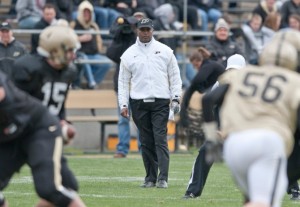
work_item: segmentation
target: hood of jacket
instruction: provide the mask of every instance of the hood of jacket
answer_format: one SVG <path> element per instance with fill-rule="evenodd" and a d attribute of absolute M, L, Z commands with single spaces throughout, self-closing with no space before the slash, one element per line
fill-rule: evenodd
<path fill-rule="evenodd" d="M 86 29 L 90 28 L 93 23 L 94 9 L 92 4 L 88 1 L 84 1 L 79 5 L 78 10 L 78 14 L 77 18 L 81 25 Z M 84 10 L 87 9 L 90 11 L 91 15 L 91 19 L 87 22 L 85 21 L 84 16 Z"/>

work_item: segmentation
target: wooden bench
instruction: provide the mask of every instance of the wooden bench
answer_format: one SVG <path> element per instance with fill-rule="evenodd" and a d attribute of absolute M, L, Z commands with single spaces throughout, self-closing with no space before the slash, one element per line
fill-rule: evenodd
<path fill-rule="evenodd" d="M 72 122 L 99 122 L 101 128 L 100 141 L 100 152 L 104 152 L 105 142 L 105 131 L 106 125 L 111 124 L 118 124 L 118 114 L 110 115 L 105 115 L 102 110 L 116 110 L 118 106 L 117 105 L 117 98 L 116 93 L 112 90 L 70 90 L 66 101 L 67 119 Z M 78 112 L 89 111 L 88 115 L 84 114 L 85 115 L 79 114 L 73 114 L 77 111 Z"/>

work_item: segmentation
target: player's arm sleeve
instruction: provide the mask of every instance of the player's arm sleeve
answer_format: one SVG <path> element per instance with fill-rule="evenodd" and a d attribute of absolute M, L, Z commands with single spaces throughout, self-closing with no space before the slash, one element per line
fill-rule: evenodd
<path fill-rule="evenodd" d="M 210 122 L 215 121 L 213 110 L 216 105 L 221 105 L 228 89 L 229 88 L 229 84 L 223 84 L 225 85 L 221 85 L 217 88 L 205 94 L 204 95 L 202 98 L 202 102 L 203 118 L 205 122 Z"/>

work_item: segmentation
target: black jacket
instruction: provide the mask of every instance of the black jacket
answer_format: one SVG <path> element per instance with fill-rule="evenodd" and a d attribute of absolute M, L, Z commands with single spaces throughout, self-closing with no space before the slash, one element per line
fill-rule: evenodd
<path fill-rule="evenodd" d="M 225 67 L 217 62 L 212 60 L 206 59 L 202 64 L 198 70 L 198 72 L 185 92 L 182 100 L 180 116 L 180 122 L 182 126 L 187 127 L 189 123 L 188 124 L 188 120 L 187 115 L 188 117 L 187 111 L 189 104 L 191 98 L 194 92 L 197 91 L 200 93 L 204 93 L 204 92 L 212 87 L 216 82 L 219 76 L 225 71 Z"/>
<path fill-rule="evenodd" d="M 242 51 L 237 43 L 233 41 L 229 38 L 225 41 L 219 41 L 216 37 L 212 37 L 212 38 L 209 42 L 206 47 L 212 54 L 211 58 L 216 61 L 226 66 L 227 62 L 227 58 L 235 54 L 240 54 L 244 56 Z"/>
<path fill-rule="evenodd" d="M 13 40 L 12 42 L 5 46 L 4 44 L 0 42 L 0 71 L 4 72 L 10 79 L 12 74 L 12 73 L 15 68 L 13 68 L 14 61 L 18 58 L 28 53 L 27 50 L 24 45 L 20 42 L 16 40 Z"/>

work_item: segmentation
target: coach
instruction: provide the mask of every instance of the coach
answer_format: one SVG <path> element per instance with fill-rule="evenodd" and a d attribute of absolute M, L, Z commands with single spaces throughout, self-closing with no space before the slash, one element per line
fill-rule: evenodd
<path fill-rule="evenodd" d="M 177 61 L 171 49 L 167 46 L 155 40 L 153 36 L 153 23 L 151 19 L 146 18 L 140 20 L 137 24 L 137 39 L 136 43 L 126 50 L 121 57 L 121 61 L 118 85 L 118 97 L 122 116 L 129 117 L 128 106 L 129 101 L 132 111 L 132 117 L 140 132 L 141 150 L 146 174 L 144 183 L 140 186 L 146 188 L 151 187 L 168 188 L 169 154 L 167 140 L 167 124 L 170 111 L 177 113 L 181 110 L 179 102 L 181 93 L 182 83 Z"/>

